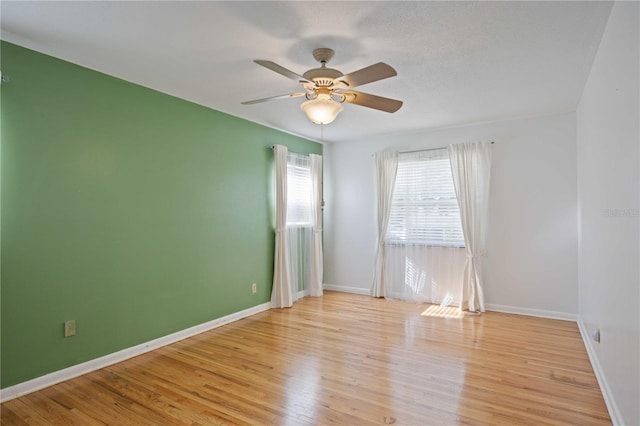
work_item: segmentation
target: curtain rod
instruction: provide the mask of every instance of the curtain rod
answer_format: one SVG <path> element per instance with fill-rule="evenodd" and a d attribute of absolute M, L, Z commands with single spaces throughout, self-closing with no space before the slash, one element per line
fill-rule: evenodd
<path fill-rule="evenodd" d="M 405 151 L 400 151 L 397 153 L 402 154 L 411 153 L 422 152 L 433 151 L 438 150 L 447 149 L 447 147 L 438 147 L 440 148 L 421 149 L 417 150 Z M 491 144 L 495 144 L 495 142 L 494 141 L 490 141 Z M 372 158 L 375 154 L 376 153 L 371 153 Z"/>
<path fill-rule="evenodd" d="M 310 155 L 310 153 L 301 153 L 294 151 L 292 151 L 287 148 L 289 154 L 290 153 L 301 155 Z M 274 150 L 275 145 L 273 145 L 266 147 L 269 149 Z"/>

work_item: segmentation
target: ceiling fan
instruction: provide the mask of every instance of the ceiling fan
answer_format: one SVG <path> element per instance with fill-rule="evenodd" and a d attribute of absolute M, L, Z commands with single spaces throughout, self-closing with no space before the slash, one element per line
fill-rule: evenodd
<path fill-rule="evenodd" d="M 365 84 L 384 79 L 397 75 L 395 69 L 384 63 L 380 62 L 345 75 L 337 69 L 327 68 L 326 64 L 334 55 L 334 50 L 327 48 L 318 48 L 313 51 L 314 58 L 322 65 L 318 68 L 314 68 L 307 71 L 302 75 L 297 74 L 271 61 L 263 60 L 254 60 L 254 62 L 271 70 L 300 83 L 305 91 L 242 102 L 246 105 L 281 99 L 305 96 L 307 100 L 301 104 L 301 108 L 312 122 L 319 124 L 327 124 L 332 122 L 343 109 L 343 103 L 345 102 L 392 113 L 398 110 L 403 105 L 402 101 L 356 91 L 351 89 Z"/>

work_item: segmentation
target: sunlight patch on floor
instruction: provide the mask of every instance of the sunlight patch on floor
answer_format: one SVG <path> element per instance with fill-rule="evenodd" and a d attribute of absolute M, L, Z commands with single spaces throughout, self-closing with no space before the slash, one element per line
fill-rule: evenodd
<path fill-rule="evenodd" d="M 421 313 L 421 316 L 437 317 L 444 318 L 452 318 L 456 319 L 463 318 L 464 314 L 460 311 L 458 307 L 448 306 L 434 305 L 430 305 L 425 311 Z"/>

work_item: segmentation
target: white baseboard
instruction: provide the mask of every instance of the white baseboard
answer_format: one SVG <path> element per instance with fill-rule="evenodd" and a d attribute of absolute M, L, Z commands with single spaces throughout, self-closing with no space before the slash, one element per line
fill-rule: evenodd
<path fill-rule="evenodd" d="M 563 312 L 519 307 L 504 305 L 490 304 L 486 304 L 485 307 L 487 311 L 491 311 L 514 314 L 561 320 L 573 321 L 577 321 L 577 315 Z"/>
<path fill-rule="evenodd" d="M 490 304 L 486 304 L 486 310 L 498 312 L 547 318 L 573 321 L 577 321 L 577 315 L 569 313 L 536 309 L 517 307 L 505 305 Z M 358 287 L 341 286 L 332 284 L 324 283 L 323 286 L 324 290 L 343 292 L 366 295 L 370 295 L 370 289 L 365 289 Z"/>
<path fill-rule="evenodd" d="M 370 295 L 370 289 L 365 289 L 357 287 L 340 286 L 331 284 L 323 283 L 323 289 L 325 290 L 342 292 L 358 294 L 366 295 Z"/>
<path fill-rule="evenodd" d="M 578 318 L 577 322 L 580 332 L 583 341 L 601 391 L 610 416 L 612 421 L 613 425 L 622 425 L 624 424 L 622 416 L 619 410 L 605 376 L 594 348 L 594 344 L 586 327 L 581 318 Z"/>
<path fill-rule="evenodd" d="M 0 390 L 0 402 L 4 402 L 53 385 L 88 373 L 128 359 L 198 334 L 270 309 L 271 305 L 269 302 L 250 308 L 179 331 L 150 341 L 79 364 L 38 377 Z"/>

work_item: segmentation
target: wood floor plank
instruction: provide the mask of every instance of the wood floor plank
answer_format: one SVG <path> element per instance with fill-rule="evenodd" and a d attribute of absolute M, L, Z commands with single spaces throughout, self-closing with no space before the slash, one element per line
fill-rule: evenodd
<path fill-rule="evenodd" d="M 575 322 L 488 312 L 480 316 L 447 317 L 447 309 L 327 291 L 323 298 L 302 298 L 293 308 L 263 312 L 89 374 L 2 404 L 0 421 L 3 425 L 46 424 L 119 425 L 123 424 L 256 425 L 363 425 L 367 424 L 424 425 L 554 425 L 575 424 L 608 425 L 612 424 Z"/>

